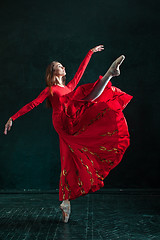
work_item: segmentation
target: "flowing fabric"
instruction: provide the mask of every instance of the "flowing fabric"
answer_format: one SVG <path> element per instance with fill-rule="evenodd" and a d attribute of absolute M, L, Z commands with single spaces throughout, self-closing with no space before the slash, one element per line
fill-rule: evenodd
<path fill-rule="evenodd" d="M 48 97 L 52 105 L 53 112 L 52 117 L 53 126 L 58 134 L 60 147 L 61 169 L 59 185 L 59 199 L 60 201 L 68 199 L 72 200 L 78 197 L 83 196 L 89 193 L 94 192 L 104 186 L 104 180 L 112 169 L 118 165 L 130 143 L 130 138 L 127 123 L 122 111 L 132 98 L 132 96 L 113 86 L 111 82 L 108 83 L 103 92 L 96 100 L 83 100 L 83 98 L 89 94 L 100 80 L 103 77 L 100 75 L 97 81 L 93 83 L 84 84 L 75 89 L 82 76 L 93 53 L 90 49 L 79 67 L 73 79 L 64 87 L 56 85 L 52 86 L 53 96 L 51 95 L 48 86 L 43 90 L 36 99 L 22 107 L 18 112 L 11 117 L 13 121 L 17 118 L 26 113 L 41 103 Z"/>

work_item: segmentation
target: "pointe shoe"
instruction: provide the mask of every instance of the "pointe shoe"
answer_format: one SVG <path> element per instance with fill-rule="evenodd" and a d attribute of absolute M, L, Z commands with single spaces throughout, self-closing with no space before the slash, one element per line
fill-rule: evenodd
<path fill-rule="evenodd" d="M 125 57 L 126 56 L 122 55 L 119 57 L 113 62 L 108 71 L 110 72 L 112 76 L 119 76 L 120 75 L 120 71 L 119 67 L 122 63 L 124 61 Z"/>
<path fill-rule="evenodd" d="M 71 210 L 71 205 L 70 204 L 68 205 L 69 204 L 65 205 L 62 203 L 61 205 L 60 203 L 60 208 L 62 211 L 62 221 L 66 223 L 68 222 L 70 216 Z"/>

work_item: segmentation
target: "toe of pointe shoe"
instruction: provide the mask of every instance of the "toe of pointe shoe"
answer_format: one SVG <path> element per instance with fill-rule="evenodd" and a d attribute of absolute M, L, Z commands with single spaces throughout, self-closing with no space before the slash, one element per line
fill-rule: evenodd
<path fill-rule="evenodd" d="M 124 54 L 123 56 L 122 54 L 117 60 L 118 65 L 121 65 L 125 58 Z"/>
<path fill-rule="evenodd" d="M 60 209 L 62 210 L 62 221 L 66 223 L 68 222 L 70 215 L 71 209 L 71 205 L 70 207 L 68 206 L 60 205 Z"/>
<path fill-rule="evenodd" d="M 64 222 L 67 223 L 69 219 L 69 214 L 64 213 L 66 214 L 65 215 Z"/>

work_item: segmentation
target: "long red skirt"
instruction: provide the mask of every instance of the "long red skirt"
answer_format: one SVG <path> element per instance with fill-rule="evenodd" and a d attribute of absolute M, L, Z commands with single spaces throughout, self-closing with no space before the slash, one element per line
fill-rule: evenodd
<path fill-rule="evenodd" d="M 62 106 L 62 112 L 53 117 L 53 124 L 59 136 L 61 163 L 61 169 L 59 185 L 59 199 L 60 201 L 68 199 L 72 200 L 76 198 L 98 190 L 104 186 L 104 180 L 111 170 L 119 164 L 124 154 L 130 143 L 130 141 L 127 123 L 122 111 L 133 97 L 127 94 L 119 89 L 112 86 L 111 82 L 108 83 L 103 92 L 95 101 L 81 100 L 90 93 L 102 76 L 99 76 L 99 79 L 94 83 L 83 84 L 73 91 L 60 97 L 60 99 Z"/>

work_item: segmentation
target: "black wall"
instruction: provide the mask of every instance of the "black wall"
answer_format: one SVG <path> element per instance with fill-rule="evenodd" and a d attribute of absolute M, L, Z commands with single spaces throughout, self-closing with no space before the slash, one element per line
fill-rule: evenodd
<path fill-rule="evenodd" d="M 131 144 L 126 152 L 122 161 L 109 175 L 105 180 L 105 188 L 158 188 L 160 163 L 159 158 L 159 80 L 159 14 L 158 7 L 159 1 L 131 1 L 127 0 L 119 1 L 114 0 L 84 1 L 58 1 L 24 0 L 12 1 L 8 0 L 1 3 L 0 12 L 0 106 L 1 117 L 0 126 L 1 131 L 0 138 L 0 190 L 11 190 L 36 189 L 47 190 L 58 189 L 60 169 L 59 138 L 52 124 L 52 110 L 47 109 L 44 102 L 25 115 L 14 121 L 11 131 L 7 135 L 3 134 L 5 122 L 23 106 L 37 97 L 45 87 L 44 75 L 47 65 L 54 60 L 58 60 L 66 67 L 67 75 L 67 83 L 71 80 L 88 50 L 100 44 L 104 45 L 105 51 L 94 53 L 83 77 L 78 85 L 96 81 L 99 75 L 103 75 L 111 64 L 119 55 L 124 54 L 126 58 L 121 68 L 121 75 L 111 80 L 113 84 L 134 97 L 124 111 L 128 124 L 131 137 Z"/>

